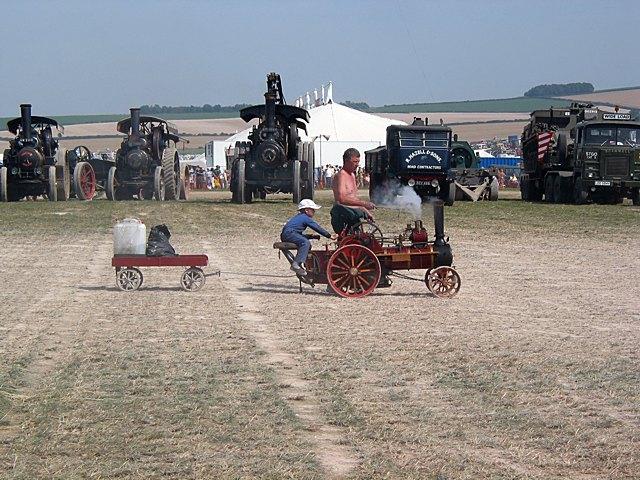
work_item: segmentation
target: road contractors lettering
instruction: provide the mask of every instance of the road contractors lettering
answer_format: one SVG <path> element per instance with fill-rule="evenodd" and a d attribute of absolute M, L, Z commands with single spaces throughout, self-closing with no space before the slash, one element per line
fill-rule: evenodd
<path fill-rule="evenodd" d="M 409 169 L 421 169 L 436 170 L 440 170 L 443 168 L 439 165 L 407 165 L 406 168 Z"/>
<path fill-rule="evenodd" d="M 430 156 L 435 159 L 438 163 L 442 163 L 442 159 L 437 153 L 430 150 L 427 150 L 422 149 L 414 151 L 410 154 L 409 154 L 405 160 L 408 163 L 412 161 L 416 156 Z M 436 167 L 434 168 L 438 168 L 440 167 Z"/>

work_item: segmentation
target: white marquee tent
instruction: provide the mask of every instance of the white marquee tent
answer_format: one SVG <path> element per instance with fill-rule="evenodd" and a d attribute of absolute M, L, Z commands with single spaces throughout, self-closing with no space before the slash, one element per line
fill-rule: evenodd
<path fill-rule="evenodd" d="M 309 109 L 310 121 L 307 127 L 307 135 L 300 131 L 303 141 L 314 141 L 315 161 L 316 167 L 331 164 L 336 165 L 342 163 L 342 153 L 348 148 L 357 148 L 363 155 L 364 151 L 386 144 L 386 127 L 393 124 L 404 124 L 404 122 L 385 118 L 356 110 L 330 101 L 326 103 Z M 234 146 L 237 141 L 246 141 L 252 128 L 248 128 L 223 141 L 213 141 L 208 143 L 205 149 L 208 165 L 226 165 L 225 150 Z"/>

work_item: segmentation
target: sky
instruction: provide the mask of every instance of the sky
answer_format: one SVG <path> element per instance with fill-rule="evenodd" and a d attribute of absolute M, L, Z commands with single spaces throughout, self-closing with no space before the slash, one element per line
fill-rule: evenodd
<path fill-rule="evenodd" d="M 32 102 L 34 114 L 47 115 L 121 113 L 141 104 L 182 105 L 262 103 L 267 72 L 281 73 L 285 96 L 290 104 L 298 96 L 332 80 L 335 100 L 365 101 L 371 105 L 514 97 L 540 83 L 591 82 L 598 89 L 640 85 L 639 32 L 640 2 L 632 0 L 429 1 L 395 0 L 377 1 L 341 0 L 310 1 L 98 0 L 0 0 L 3 21 L 0 30 L 0 116 L 19 115 L 19 103 Z"/>

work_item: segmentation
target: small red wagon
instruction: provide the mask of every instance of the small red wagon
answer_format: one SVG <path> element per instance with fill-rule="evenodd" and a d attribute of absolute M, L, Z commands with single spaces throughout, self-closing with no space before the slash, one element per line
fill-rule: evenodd
<path fill-rule="evenodd" d="M 180 286 L 186 291 L 198 291 L 203 287 L 206 281 L 206 277 L 201 267 L 208 266 L 208 259 L 207 255 L 188 255 L 166 256 L 126 255 L 114 255 L 112 258 L 112 266 L 115 267 L 116 275 L 116 284 L 120 290 L 127 291 L 134 291 L 140 288 L 143 282 L 143 275 L 141 271 L 138 267 L 187 267 L 181 276 L 180 281 Z"/>

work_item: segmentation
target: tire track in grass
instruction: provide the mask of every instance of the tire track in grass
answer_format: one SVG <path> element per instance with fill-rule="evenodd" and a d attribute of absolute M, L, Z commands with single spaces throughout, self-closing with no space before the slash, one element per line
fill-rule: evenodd
<path fill-rule="evenodd" d="M 287 387 L 286 400 L 292 410 L 305 427 L 307 441 L 315 447 L 315 453 L 320 464 L 329 478 L 341 478 L 349 474 L 359 463 L 357 456 L 346 444 L 346 439 L 342 428 L 328 424 L 321 412 L 320 401 L 314 394 L 313 383 L 305 379 L 297 357 L 286 351 L 282 345 L 282 341 L 270 327 L 268 318 L 262 315 L 252 295 L 242 290 L 243 285 L 241 281 L 223 275 L 220 282 L 229 294 L 238 311 L 238 315 L 246 324 L 250 333 L 256 339 L 257 345 L 266 353 L 264 362 L 274 370 L 280 384 Z M 220 254 L 215 254 L 216 267 L 228 271 L 227 265 Z M 209 242 L 202 242 L 206 251 L 217 251 L 215 245 Z"/>

